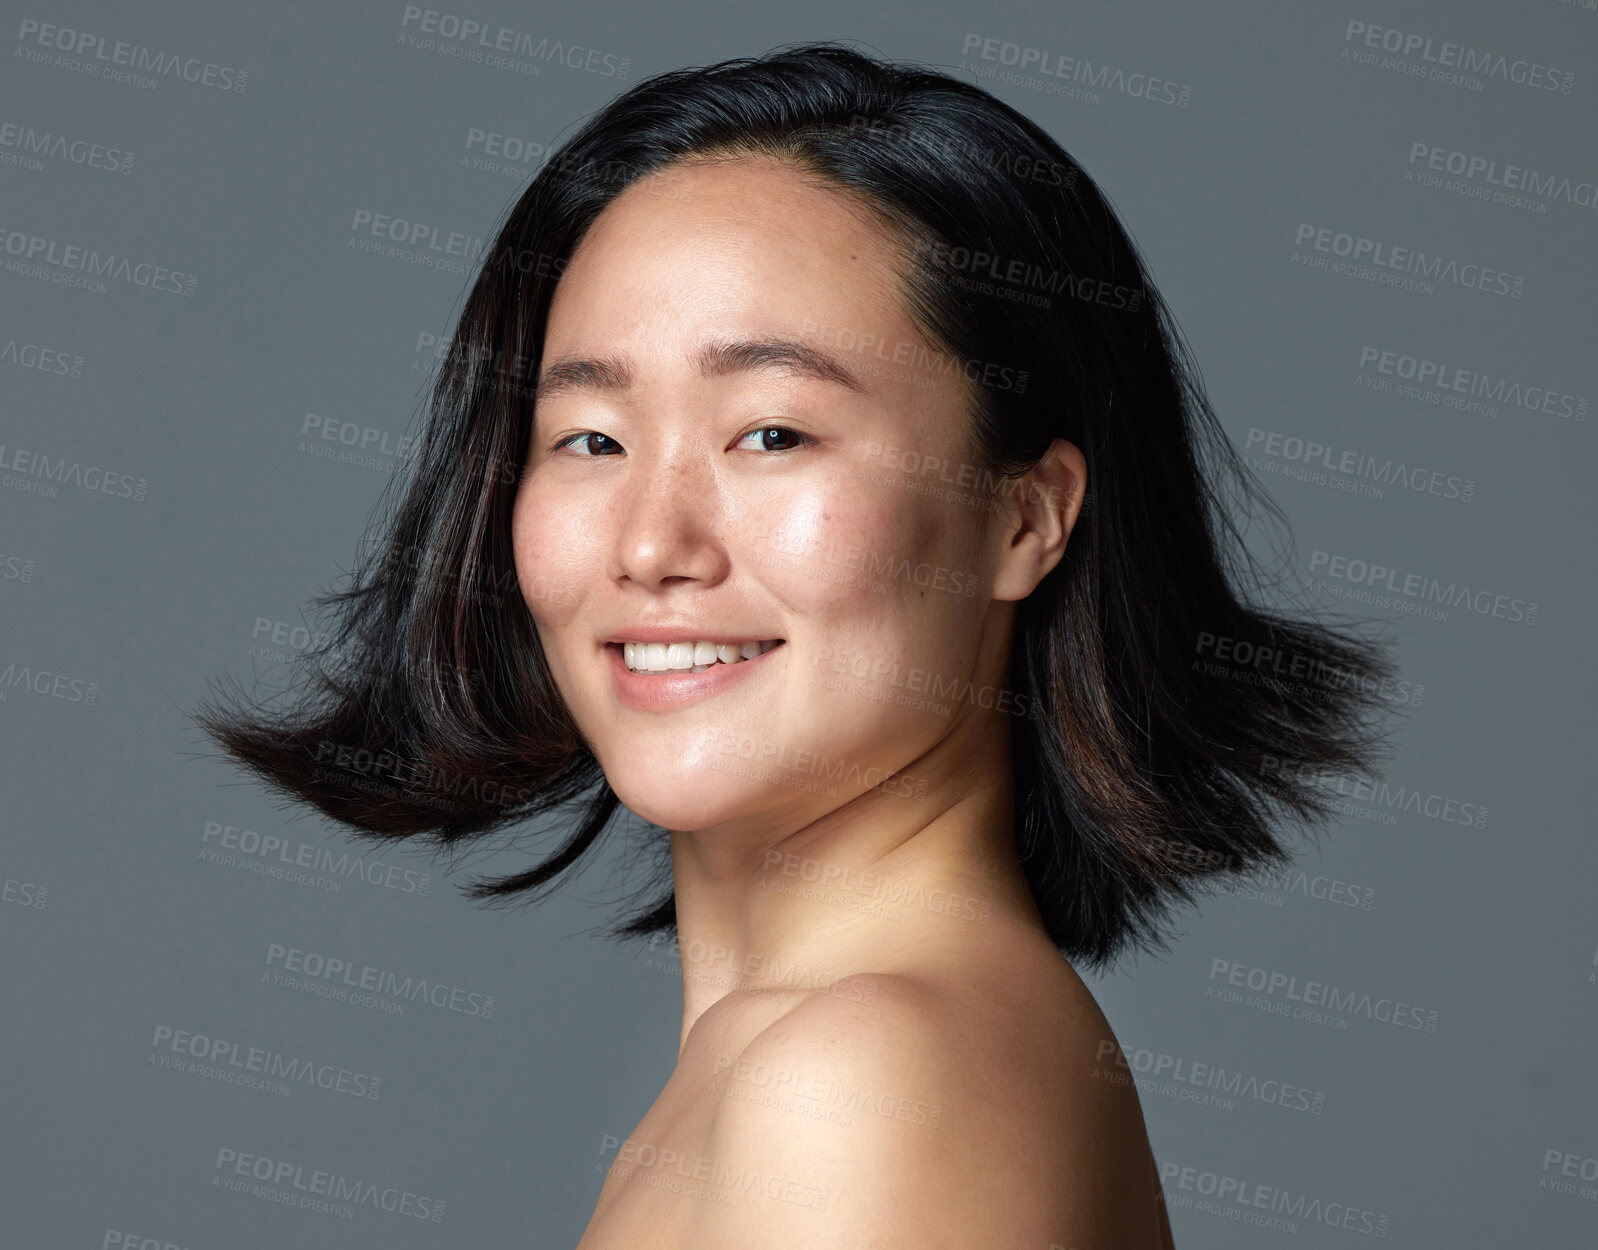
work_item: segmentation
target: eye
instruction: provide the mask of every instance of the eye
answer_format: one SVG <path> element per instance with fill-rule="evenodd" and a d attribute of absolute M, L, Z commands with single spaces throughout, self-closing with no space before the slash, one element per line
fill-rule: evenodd
<path fill-rule="evenodd" d="M 785 451 L 817 441 L 809 436 L 787 427 L 775 426 L 768 426 L 754 429 L 741 436 L 740 443 L 752 437 L 761 436 L 758 450 L 769 451 Z M 770 439 L 764 436 L 773 435 L 786 436 L 792 442 L 788 447 L 773 446 Z"/>
<path fill-rule="evenodd" d="M 590 440 L 602 440 L 602 443 L 620 451 L 620 444 L 608 436 L 593 431 L 583 431 L 569 436 L 558 441 L 551 450 L 559 450 L 586 443 Z M 596 451 L 590 442 L 587 451 L 576 453 L 580 455 L 590 456 L 608 454 L 615 454 L 607 451 Z"/>

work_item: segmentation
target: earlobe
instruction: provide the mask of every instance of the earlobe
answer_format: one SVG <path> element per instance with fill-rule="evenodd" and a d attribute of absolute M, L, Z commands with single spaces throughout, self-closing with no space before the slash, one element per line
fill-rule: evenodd
<path fill-rule="evenodd" d="M 996 568 L 993 598 L 1004 600 L 1024 600 L 1062 559 L 1081 507 L 1086 481 L 1086 459 L 1074 443 L 1056 438 L 1032 470 L 1016 483 L 1009 497 L 1003 543 Z"/>

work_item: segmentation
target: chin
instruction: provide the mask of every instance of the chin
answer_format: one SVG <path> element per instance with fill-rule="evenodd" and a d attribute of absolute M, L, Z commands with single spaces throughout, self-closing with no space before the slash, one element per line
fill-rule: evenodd
<path fill-rule="evenodd" d="M 753 814 L 770 807 L 777 786 L 708 767 L 684 771 L 678 775 L 641 778 L 628 768 L 618 776 L 607 772 L 607 780 L 629 812 L 654 825 L 671 830 L 687 832 L 705 828 L 741 816 Z"/>

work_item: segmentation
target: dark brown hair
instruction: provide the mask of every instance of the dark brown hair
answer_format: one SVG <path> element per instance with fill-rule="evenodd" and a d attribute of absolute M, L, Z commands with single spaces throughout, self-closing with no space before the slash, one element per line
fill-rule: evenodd
<path fill-rule="evenodd" d="M 774 154 L 875 211 L 903 245 L 905 305 L 926 336 L 959 361 L 1001 362 L 1026 374 L 1026 387 L 970 386 L 972 448 L 982 469 L 1007 481 L 1029 470 L 1056 436 L 1078 444 L 1090 466 L 1084 506 L 1062 562 L 1018 608 L 1009 683 L 1031 713 L 1014 719 L 1016 852 L 1052 939 L 1071 958 L 1099 965 L 1127 946 L 1154 944 L 1174 902 L 1193 902 L 1198 880 L 1288 859 L 1271 828 L 1283 816 L 1314 824 L 1329 813 L 1323 774 L 1367 769 L 1383 743 L 1378 720 L 1393 673 L 1383 645 L 1250 600 L 1266 579 L 1245 544 L 1250 516 L 1281 517 L 1241 464 L 1211 411 L 1179 333 L 1135 246 L 1096 184 L 1046 132 L 985 91 L 927 68 L 883 62 L 837 44 L 810 44 L 644 79 L 590 118 L 537 173 L 488 249 L 439 372 L 416 465 L 392 484 L 348 587 L 314 599 L 333 615 L 327 644 L 301 659 L 306 683 L 292 707 L 202 705 L 195 719 L 233 757 L 278 790 L 375 839 L 426 838 L 442 848 L 570 806 L 569 835 L 541 862 L 509 877 L 470 882 L 475 899 L 540 898 L 593 847 L 620 805 L 555 688 L 522 595 L 545 591 L 516 586 L 509 530 L 548 310 L 563 267 L 598 214 L 632 181 L 696 155 Z M 669 891 L 614 930 L 636 936 L 675 926 Z"/>

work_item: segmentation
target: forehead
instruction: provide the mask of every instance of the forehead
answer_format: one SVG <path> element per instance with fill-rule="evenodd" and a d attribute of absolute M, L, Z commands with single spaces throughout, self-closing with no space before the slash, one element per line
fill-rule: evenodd
<path fill-rule="evenodd" d="M 915 337 L 900 296 L 901 252 L 884 225 L 858 195 L 822 182 L 791 164 L 764 156 L 682 161 L 632 184 L 598 215 L 568 263 L 555 290 L 546 332 L 546 350 L 579 346 L 588 338 L 672 331 L 675 336 L 737 330 L 780 332 L 841 340 L 870 333 Z"/>

